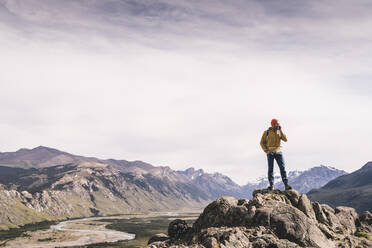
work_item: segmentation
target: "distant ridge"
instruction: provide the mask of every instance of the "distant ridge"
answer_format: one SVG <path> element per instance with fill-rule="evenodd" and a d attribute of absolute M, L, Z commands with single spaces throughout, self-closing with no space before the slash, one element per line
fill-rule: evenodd
<path fill-rule="evenodd" d="M 340 205 L 349 206 L 354 208 L 360 213 L 367 210 L 372 212 L 372 161 L 368 161 L 363 167 L 356 171 L 347 175 L 344 175 L 335 179 L 331 181 L 321 188 L 312 190 L 307 194 L 311 200 L 317 201 L 328 204 L 332 206 Z"/>
<path fill-rule="evenodd" d="M 323 186 L 331 180 L 348 173 L 346 171 L 335 169 L 337 168 L 321 165 L 309 169 L 304 171 L 288 171 L 288 178 L 290 185 L 301 193 L 306 193 L 312 189 L 319 188 Z M 258 179 L 256 183 L 249 183 L 243 186 L 244 189 L 247 194 L 251 195 L 255 189 L 260 188 L 266 188 L 268 185 L 268 181 L 266 176 Z M 284 186 L 280 176 L 275 176 L 275 183 L 274 188 L 283 190 Z"/>

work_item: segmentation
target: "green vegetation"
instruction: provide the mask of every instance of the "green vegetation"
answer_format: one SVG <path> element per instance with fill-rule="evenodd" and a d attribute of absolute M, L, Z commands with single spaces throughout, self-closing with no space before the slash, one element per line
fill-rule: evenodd
<path fill-rule="evenodd" d="M 1 230 L 0 233 L 0 241 L 12 239 L 22 236 L 27 236 L 27 233 L 25 233 L 29 231 L 44 230 L 49 229 L 51 225 L 53 225 L 57 222 L 53 221 L 44 221 L 36 223 L 28 224 L 27 224 L 18 228 L 12 228 L 8 230 Z"/>
<path fill-rule="evenodd" d="M 114 242 L 110 243 L 100 243 L 84 246 L 79 246 L 79 248 L 101 248 L 105 247 L 110 248 L 137 248 L 146 246 L 149 239 L 154 235 L 158 233 L 163 233 L 167 234 L 168 225 L 173 219 L 178 218 L 182 219 L 192 217 L 196 217 L 196 215 L 185 215 L 183 216 L 164 216 L 145 218 L 119 219 L 108 219 L 104 221 L 113 223 L 106 226 L 106 228 L 136 234 L 136 238 L 134 240 Z M 192 224 L 195 220 L 187 220 L 188 224 Z"/>
<path fill-rule="evenodd" d="M 133 218 L 128 220 L 122 219 L 117 219 L 109 220 L 112 224 L 105 226 L 109 229 L 113 229 L 119 231 L 127 232 L 136 234 L 136 239 L 134 240 L 118 242 L 118 243 L 122 243 L 122 247 L 131 248 L 142 247 L 147 245 L 149 238 L 158 233 L 163 233 L 167 234 L 168 225 L 175 217 L 165 216 L 158 216 L 160 217 L 147 218 L 141 219 L 143 218 Z M 191 216 L 175 216 L 180 219 Z M 192 223 L 194 221 L 189 220 L 188 223 Z"/>
<path fill-rule="evenodd" d="M 54 219 L 46 213 L 42 212 L 38 212 L 30 208 L 29 208 L 22 203 L 20 199 L 14 198 L 8 203 L 9 207 L 5 210 L 5 214 L 9 216 L 12 216 L 13 218 L 12 222 L 8 220 L 7 222 L 6 218 L 0 225 L 0 232 L 12 229 L 17 228 L 22 225 L 26 225 L 30 223 L 41 223 L 45 221 L 53 221 Z M 17 225 L 13 223 L 18 223 L 18 225 Z"/>
<path fill-rule="evenodd" d="M 364 238 L 370 240 L 371 240 L 371 235 L 367 233 L 363 232 L 358 232 L 355 234 L 357 237 Z"/>
<path fill-rule="evenodd" d="M 107 225 L 106 228 L 136 234 L 136 238 L 133 240 L 108 243 L 106 242 L 83 246 L 75 246 L 81 248 L 101 248 L 105 247 L 118 248 L 118 247 L 125 248 L 137 248 L 146 246 L 149 238 L 158 233 L 163 233 L 167 234 L 168 225 L 172 220 L 177 218 L 184 219 L 191 225 L 199 214 L 186 214 L 181 216 L 163 216 L 139 218 L 123 219 L 105 219 L 105 222 L 110 222 L 111 224 Z M 0 247 L 4 246 L 7 241 L 15 238 L 28 236 L 27 231 L 45 230 L 50 228 L 50 226 L 56 224 L 58 221 L 44 221 L 39 223 L 27 224 L 18 228 L 12 228 L 8 230 L 0 231 L 0 240 L 1 242 Z M 53 238 L 43 238 L 37 240 L 40 242 L 49 242 L 53 240 Z M 95 220 L 98 222 L 101 220 Z"/>

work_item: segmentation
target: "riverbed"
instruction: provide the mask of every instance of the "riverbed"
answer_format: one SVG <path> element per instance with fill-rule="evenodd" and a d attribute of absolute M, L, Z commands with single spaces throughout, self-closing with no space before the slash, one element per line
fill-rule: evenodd
<path fill-rule="evenodd" d="M 157 219 L 162 221 L 162 231 L 166 231 L 167 225 L 172 219 L 177 218 L 178 213 L 162 212 L 155 212 L 157 213 L 127 215 L 106 217 L 95 217 L 71 220 L 63 221 L 55 225 L 50 226 L 49 230 L 40 230 L 26 233 L 23 237 L 19 237 L 15 239 L 7 241 L 2 247 L 17 248 L 41 248 L 64 247 L 81 246 L 99 243 L 106 243 L 109 247 L 109 243 L 127 240 L 132 240 L 136 239 L 136 234 L 126 229 L 131 229 L 136 232 L 146 225 L 143 224 Z M 120 223 L 121 228 L 113 228 L 109 229 L 105 226 L 112 225 Z M 140 234 L 139 239 L 142 239 L 142 245 L 143 243 L 143 234 Z M 126 224 L 123 231 L 122 224 Z M 144 237 L 147 239 L 150 237 Z"/>

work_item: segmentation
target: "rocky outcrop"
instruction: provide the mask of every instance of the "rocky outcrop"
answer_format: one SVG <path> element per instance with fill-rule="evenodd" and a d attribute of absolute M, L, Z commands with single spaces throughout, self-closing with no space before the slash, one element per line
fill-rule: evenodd
<path fill-rule="evenodd" d="M 310 201 L 305 194 L 301 195 L 295 190 L 282 191 L 254 190 L 252 200 L 238 199 L 231 197 L 222 197 L 209 204 L 192 226 L 188 226 L 185 221 L 179 219 L 170 223 L 168 233 L 169 237 L 164 241 L 149 242 L 148 247 L 154 248 L 167 247 L 196 247 L 201 248 L 232 247 L 316 247 L 321 248 L 344 247 L 372 247 L 372 241 L 370 237 L 372 229 L 372 216 L 368 211 L 359 217 L 353 208 L 345 207 L 332 208 L 328 205 Z"/>

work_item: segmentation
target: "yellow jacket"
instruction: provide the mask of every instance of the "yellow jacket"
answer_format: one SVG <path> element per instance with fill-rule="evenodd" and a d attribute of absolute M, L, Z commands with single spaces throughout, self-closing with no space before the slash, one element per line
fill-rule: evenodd
<path fill-rule="evenodd" d="M 280 152 L 281 150 L 281 140 L 287 142 L 287 138 L 285 134 L 280 130 L 275 131 L 273 127 L 269 127 L 269 133 L 267 138 L 267 134 L 267 130 L 265 130 L 263 134 L 261 139 L 260 144 L 262 148 L 266 153 L 268 151 L 273 152 Z M 266 139 L 267 139 L 267 146 L 266 148 L 264 143 Z"/>

